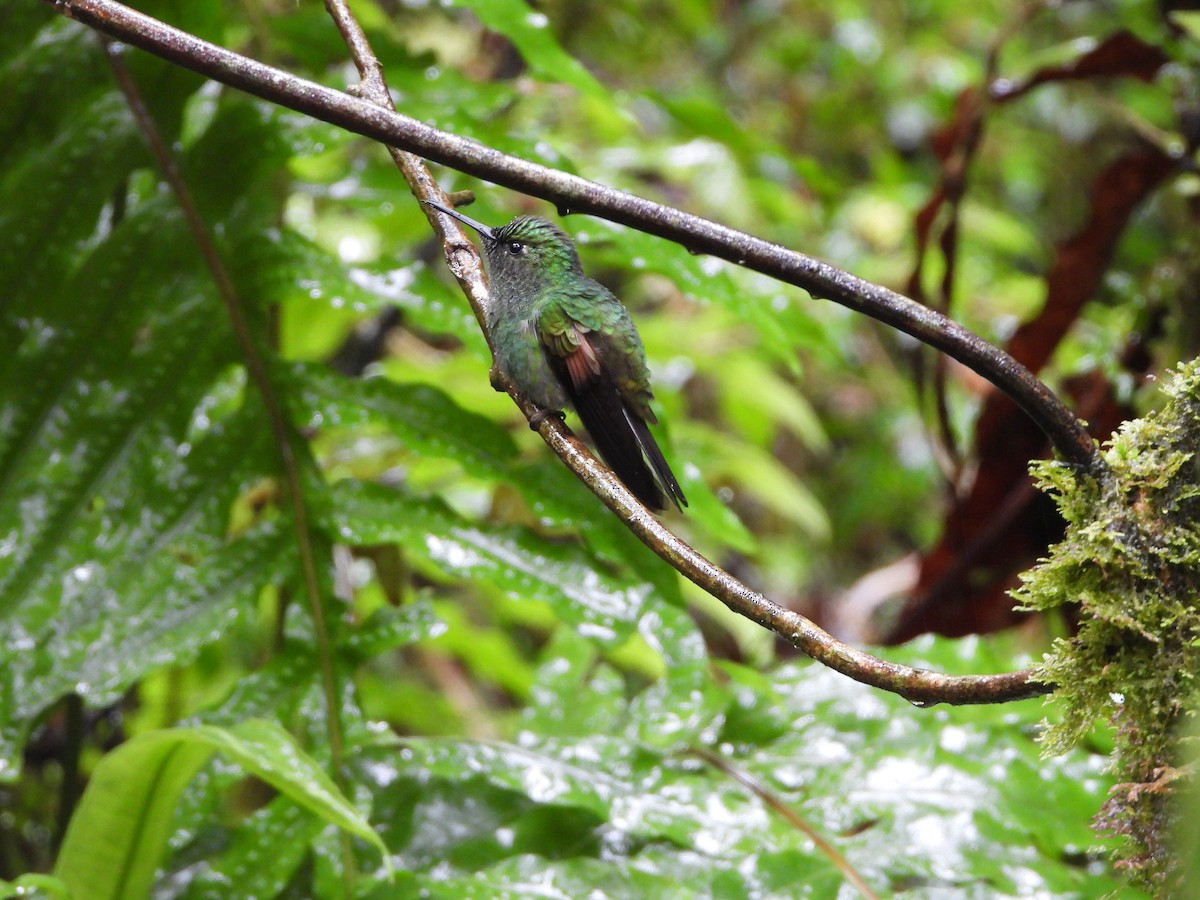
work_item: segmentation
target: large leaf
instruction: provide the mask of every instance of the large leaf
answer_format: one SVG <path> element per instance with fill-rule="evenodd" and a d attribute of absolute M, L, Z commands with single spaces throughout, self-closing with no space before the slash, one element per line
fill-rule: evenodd
<path fill-rule="evenodd" d="M 360 545 L 398 542 L 435 575 L 452 578 L 469 578 L 506 597 L 518 600 L 536 600 L 549 603 L 562 620 L 582 628 L 590 637 L 614 645 L 633 632 L 639 614 L 650 593 L 650 587 L 637 580 L 618 578 L 597 568 L 583 549 L 568 543 L 551 543 L 520 529 L 477 526 L 459 516 L 440 502 L 413 497 L 401 491 L 372 483 L 343 481 L 331 487 L 332 508 L 321 512 L 321 521 L 344 541 Z"/>
<path fill-rule="evenodd" d="M 73 818 L 54 870 L 78 900 L 111 900 L 147 897 L 169 834 L 169 825 L 183 789 L 215 751 L 321 818 L 370 842 L 388 859 L 383 842 L 318 765 L 276 724 L 263 720 L 248 720 L 230 729 L 202 726 L 156 731 L 137 736 L 106 756 L 97 768 Z"/>
<path fill-rule="evenodd" d="M 641 739 L 654 730 L 668 736 L 673 706 L 647 700 L 649 690 L 637 691 L 580 641 L 566 638 L 551 645 L 533 695 L 536 707 L 513 743 L 404 737 L 399 752 L 384 742 L 360 762 L 365 777 L 372 782 L 388 845 L 430 896 L 523 896 L 536 882 L 551 896 L 570 896 L 589 878 L 621 897 L 832 896 L 847 889 L 842 873 L 797 829 L 703 759 Z M 1050 762 L 1041 759 L 1032 728 L 1043 713 L 1037 701 L 995 708 L 921 711 L 814 664 L 786 664 L 767 674 L 726 663 L 721 680 L 668 671 L 666 693 L 700 693 L 692 742 L 757 780 L 833 844 L 881 895 L 913 890 L 1019 898 L 1098 896 L 1113 889 L 1140 896 L 1103 869 L 1104 853 L 1087 827 L 1088 815 L 1108 791 L 1104 756 L 1077 752 Z M 957 672 L 980 663 L 975 647 L 926 644 L 926 652 L 896 654 L 908 662 Z"/>
<path fill-rule="evenodd" d="M 408 449 L 420 455 L 450 458 L 480 474 L 496 477 L 504 472 L 516 449 L 511 438 L 491 421 L 455 406 L 443 392 L 428 384 L 401 385 L 381 378 L 349 379 L 323 367 L 296 363 L 282 373 L 287 378 L 288 394 L 296 421 L 309 428 L 360 428 L 368 424 L 379 424 L 392 430 Z"/>
<path fill-rule="evenodd" d="M 155 889 L 176 896 L 202 898 L 225 892 L 231 882 L 247 895 L 270 897 L 279 893 L 321 846 L 320 834 L 328 825 L 323 819 L 307 814 L 303 805 L 285 794 L 237 821 L 231 821 L 228 798 L 241 796 L 242 769 L 208 765 L 194 778 L 177 802 L 170 826 L 173 855 Z M 325 695 L 320 682 L 320 662 L 310 641 L 288 640 L 265 665 L 239 679 L 230 694 L 217 706 L 201 713 L 191 722 L 235 731 L 241 722 L 257 718 L 282 722 L 320 760 L 328 759 Z M 444 628 L 425 603 L 416 602 L 399 609 L 383 607 L 345 635 L 340 650 L 346 663 L 357 664 L 396 648 L 442 633 Z M 344 698 L 338 709 L 345 742 L 351 748 L 377 743 L 376 726 L 366 722 L 357 705 L 357 679 L 345 678 L 341 683 Z M 395 685 L 388 685 L 389 694 L 395 693 Z"/>
<path fill-rule="evenodd" d="M 7 291 L 0 315 L 0 616 L 9 638 L 0 649 L 0 777 L 15 776 L 21 740 L 37 716 L 61 695 L 75 691 L 93 705 L 109 703 L 146 671 L 186 659 L 227 629 L 262 585 L 286 572 L 287 528 L 241 521 L 242 534 L 229 535 L 230 507 L 239 494 L 277 467 L 259 408 L 246 398 L 223 309 L 193 241 L 169 198 L 131 196 L 125 179 L 144 157 L 123 99 L 111 86 L 91 97 L 42 145 L 16 130 L 8 146 L 18 152 L 0 176 L 0 279 Z M 89 33 L 55 23 L 43 37 L 40 56 L 18 56 L 0 76 L 20 96 L 28 66 L 62 59 L 61 78 L 75 77 L 80 58 L 103 66 Z M 179 120 L 186 94 L 172 73 L 153 104 L 167 131 Z M 114 227 L 108 200 L 120 194 L 130 210 Z M 229 211 L 237 196 L 209 208 L 214 215 Z M 40 96 L 55 88 L 52 68 Z"/>

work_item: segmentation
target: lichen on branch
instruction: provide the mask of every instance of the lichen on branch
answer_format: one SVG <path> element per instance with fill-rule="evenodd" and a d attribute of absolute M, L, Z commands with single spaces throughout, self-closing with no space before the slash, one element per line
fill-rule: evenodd
<path fill-rule="evenodd" d="M 1037 462 L 1032 468 L 1041 488 L 1054 494 L 1068 526 L 1065 538 L 1040 565 L 1025 575 L 1015 597 L 1026 609 L 1049 609 L 1073 602 L 1082 606 L 1078 634 L 1056 642 L 1040 669 L 1039 678 L 1057 686 L 1051 698 L 1061 713 L 1061 721 L 1048 726 L 1043 738 L 1047 753 L 1060 753 L 1082 741 L 1100 719 L 1109 719 L 1116 730 L 1112 766 L 1120 782 L 1095 822 L 1097 827 L 1127 837 L 1120 864 L 1154 892 L 1170 891 L 1174 864 L 1167 845 L 1174 815 L 1173 792 L 1185 773 L 1181 767 L 1182 719 L 1194 707 L 1200 667 L 1200 359 L 1181 365 L 1164 391 L 1169 398 L 1160 411 L 1124 424 L 1103 449 L 1103 465 L 1090 473 L 1056 462 Z"/>

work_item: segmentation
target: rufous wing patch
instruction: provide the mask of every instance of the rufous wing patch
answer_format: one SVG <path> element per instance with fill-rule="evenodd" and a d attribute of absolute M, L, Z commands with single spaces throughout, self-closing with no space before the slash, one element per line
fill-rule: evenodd
<path fill-rule="evenodd" d="M 599 376 L 601 368 L 598 354 L 594 345 L 587 335 L 590 330 L 576 324 L 573 328 L 575 347 L 565 358 L 567 370 L 575 389 L 579 390 L 585 387 Z"/>

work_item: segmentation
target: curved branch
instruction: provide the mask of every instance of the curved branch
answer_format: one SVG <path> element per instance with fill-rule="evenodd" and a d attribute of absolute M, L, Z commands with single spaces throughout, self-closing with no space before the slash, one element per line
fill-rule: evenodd
<path fill-rule="evenodd" d="M 701 232 L 710 228 L 731 237 L 718 243 L 722 256 L 739 246 L 760 246 L 783 259 L 823 268 L 847 285 L 867 285 L 859 279 L 781 248 L 692 216 L 497 153 L 390 112 L 391 102 L 379 63 L 342 0 L 326 0 L 326 5 L 352 52 L 363 82 L 358 89 L 370 102 L 295 78 L 208 44 L 106 0 L 47 0 L 73 17 L 159 55 L 224 82 L 386 142 L 402 143 L 391 129 L 412 126 L 486 156 L 574 183 L 596 194 L 594 209 L 619 222 L 616 211 L 630 204 L 650 210 L 650 218 L 697 224 Z M 837 640 L 806 618 L 771 601 L 730 575 L 665 528 L 556 416 L 540 416 L 537 431 L 556 454 L 644 543 L 675 569 L 737 613 L 775 632 L 808 656 L 864 684 L 896 693 L 918 706 L 1007 702 L 1047 693 L 1051 686 L 1034 681 L 1031 670 L 996 675 L 952 676 L 889 662 Z M 464 290 L 482 326 L 488 297 L 478 253 L 454 222 L 426 207 L 431 223 L 443 237 L 448 265 Z M 419 157 L 393 148 L 392 153 L 416 197 L 423 199 L 446 199 Z M 492 382 L 509 392 L 528 420 L 539 410 L 495 369 Z M 1012 360 L 1008 362 L 1039 388 L 1075 427 L 1079 424 L 1048 390 Z M 898 298 L 907 304 L 965 335 L 969 332 L 905 298 Z M 1077 451 L 1071 461 L 1088 463 L 1092 440 L 1085 435 L 1088 452 L 1066 440 Z M 1001 352 L 972 335 L 972 343 L 1003 357 Z M 641 219 L 626 222 L 641 230 L 658 234 Z M 475 171 L 453 156 L 462 171 Z M 878 286 L 868 285 L 873 291 L 891 294 Z"/>
<path fill-rule="evenodd" d="M 695 584 L 725 604 L 732 611 L 776 633 L 811 658 L 859 682 L 897 694 L 921 707 L 942 703 L 960 705 L 995 703 L 1026 699 L 1051 692 L 1053 685 L 1035 681 L 1031 669 L 995 675 L 953 676 L 889 662 L 836 639 L 807 618 L 770 600 L 716 565 L 662 525 L 556 416 L 542 417 L 538 433 L 577 475 L 649 548 Z M 528 418 L 538 409 L 522 397 L 514 396 Z"/>
<path fill-rule="evenodd" d="M 702 556 L 659 522 L 557 416 L 538 416 L 540 435 L 566 464 L 646 545 L 687 578 L 739 614 L 779 634 L 810 657 L 858 681 L 896 693 L 921 706 L 936 703 L 985 703 L 1031 696 L 1046 692 L 1047 686 L 1032 682 L 1028 671 L 990 676 L 950 676 L 890 663 L 841 642 L 804 617 L 769 600 Z M 488 299 L 478 255 L 473 244 L 466 242 L 457 223 L 425 206 L 432 225 L 443 235 L 447 262 L 465 292 L 490 343 L 491 339 L 482 311 Z M 325 0 L 325 4 L 349 47 L 362 80 L 356 92 L 387 109 L 393 108 L 383 70 L 344 0 Z M 421 159 L 390 147 L 398 166 L 418 199 L 445 199 Z M 529 420 L 539 409 L 521 395 L 498 369 L 492 380 L 511 395 Z"/>
<path fill-rule="evenodd" d="M 68 16 L 133 45 L 230 86 L 458 170 L 555 203 L 563 214 L 578 212 L 596 215 L 678 243 L 693 252 L 711 255 L 754 270 L 870 316 L 935 347 L 975 371 L 1013 399 L 1046 434 L 1064 461 L 1090 468 L 1096 460 L 1095 447 L 1083 424 L 1049 389 L 1013 358 L 947 317 L 904 296 L 805 255 L 702 218 L 553 169 L 513 157 L 473 141 L 436 129 L 376 104 L 272 68 L 199 39 L 110 0 L 43 0 Z"/>

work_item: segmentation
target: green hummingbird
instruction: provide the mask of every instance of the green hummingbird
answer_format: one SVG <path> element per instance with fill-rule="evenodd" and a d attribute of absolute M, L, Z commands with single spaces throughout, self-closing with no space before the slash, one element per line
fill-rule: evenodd
<path fill-rule="evenodd" d="M 482 238 L 491 302 L 486 314 L 497 363 L 523 394 L 544 411 L 560 413 L 571 402 L 604 461 L 643 504 L 658 511 L 665 508 L 664 494 L 681 510 L 688 502 L 647 425 L 658 422 L 650 406 L 652 394 L 643 344 L 629 313 L 612 292 L 584 274 L 573 240 L 553 223 L 540 217 L 520 216 L 499 228 L 490 228 L 436 201 L 423 201 L 474 229 Z"/>

